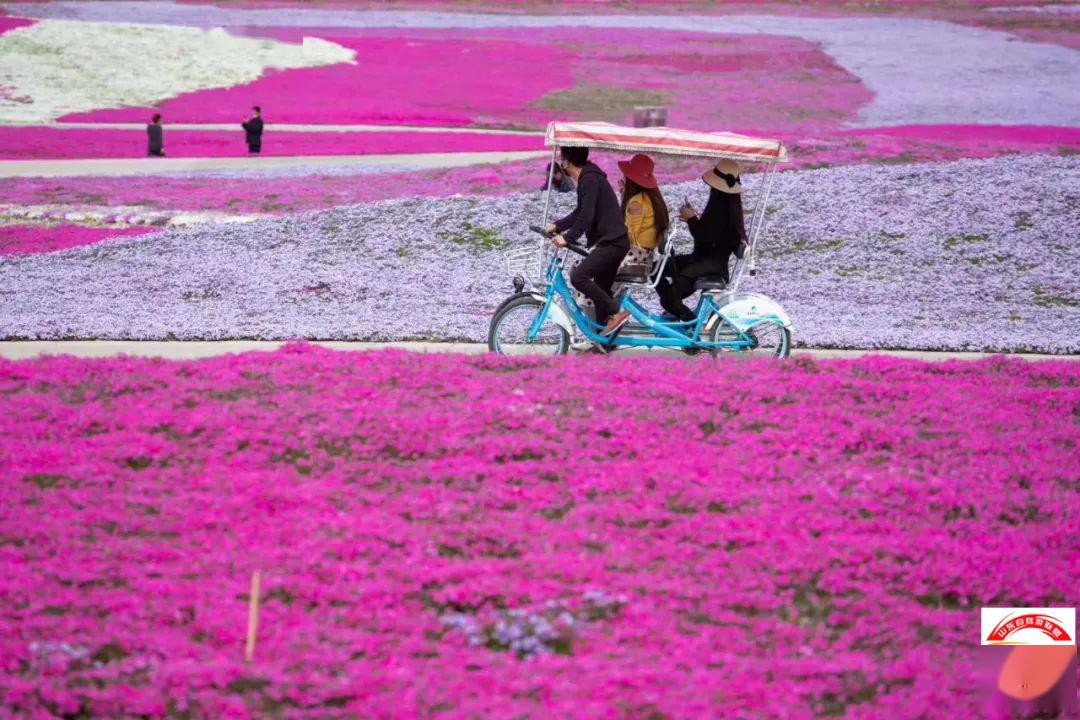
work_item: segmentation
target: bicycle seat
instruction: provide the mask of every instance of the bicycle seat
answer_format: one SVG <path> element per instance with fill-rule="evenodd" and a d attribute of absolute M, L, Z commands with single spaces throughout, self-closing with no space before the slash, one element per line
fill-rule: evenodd
<path fill-rule="evenodd" d="M 721 275 L 707 275 L 701 277 L 696 280 L 694 287 L 695 291 L 705 291 L 724 290 L 727 286 L 727 282 Z"/>
<path fill-rule="evenodd" d="M 643 284 L 649 282 L 649 266 L 642 264 L 629 264 L 621 267 L 615 278 L 615 283 Z"/>

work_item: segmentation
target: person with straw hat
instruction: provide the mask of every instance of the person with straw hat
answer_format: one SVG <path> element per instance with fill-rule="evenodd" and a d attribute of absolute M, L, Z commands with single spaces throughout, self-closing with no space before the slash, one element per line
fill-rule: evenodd
<path fill-rule="evenodd" d="M 679 209 L 680 217 L 686 222 L 694 243 L 691 254 L 673 256 L 656 288 L 662 306 L 671 315 L 682 321 L 692 320 L 696 315 L 682 302 L 693 293 L 696 280 L 708 276 L 722 278 L 724 282 L 730 281 L 728 266 L 732 253 L 740 256 L 746 240 L 746 235 L 741 197 L 741 168 L 737 162 L 725 158 L 720 160 L 714 167 L 702 175 L 702 179 L 710 189 L 709 200 L 699 217 L 687 200 Z"/>

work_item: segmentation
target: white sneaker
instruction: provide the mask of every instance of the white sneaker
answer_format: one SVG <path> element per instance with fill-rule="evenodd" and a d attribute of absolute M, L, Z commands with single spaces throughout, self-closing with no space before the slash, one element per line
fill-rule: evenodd
<path fill-rule="evenodd" d="M 586 339 L 581 339 L 571 342 L 570 349 L 576 352 L 584 352 L 588 351 L 594 347 L 593 341 Z"/>

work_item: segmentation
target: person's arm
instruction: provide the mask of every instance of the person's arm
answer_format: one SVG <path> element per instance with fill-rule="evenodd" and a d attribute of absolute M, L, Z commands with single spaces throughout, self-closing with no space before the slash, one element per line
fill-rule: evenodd
<path fill-rule="evenodd" d="M 241 125 L 242 127 L 245 131 L 249 131 L 249 124 L 247 120 L 243 121 L 242 121 Z"/>
<path fill-rule="evenodd" d="M 692 238 L 697 242 L 702 242 L 703 238 L 699 236 L 702 231 L 700 217 L 695 215 L 686 220 L 687 226 Z"/>
<path fill-rule="evenodd" d="M 628 202 L 624 219 L 632 243 L 638 244 L 638 237 L 643 229 L 644 213 L 643 203 L 637 194 Z"/>
<path fill-rule="evenodd" d="M 578 180 L 578 206 L 575 212 L 573 222 L 564 231 L 560 231 L 564 238 L 569 243 L 576 244 L 577 240 L 581 237 L 592 224 L 595 214 L 598 195 L 597 179 L 592 175 L 586 175 Z"/>
<path fill-rule="evenodd" d="M 561 233 L 573 225 L 577 218 L 579 210 L 576 206 L 573 211 L 566 216 L 552 223 L 557 233 Z"/>

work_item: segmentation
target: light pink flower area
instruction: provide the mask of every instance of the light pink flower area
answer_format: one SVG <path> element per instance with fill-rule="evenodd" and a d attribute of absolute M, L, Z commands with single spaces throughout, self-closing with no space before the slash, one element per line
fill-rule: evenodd
<path fill-rule="evenodd" d="M 999 359 L 938 364 L 888 359 L 772 362 L 581 358 L 523 360 L 386 352 L 359 355 L 291 345 L 281 351 L 188 362 L 57 358 L 0 363 L 0 467 L 6 487 L 0 514 L 0 713 L 7 717 L 345 718 L 490 717 L 659 718 L 976 717 L 982 698 L 973 684 L 978 610 L 983 605 L 1076 605 L 1079 364 Z M 261 613 L 253 662 L 243 661 L 251 572 L 262 570 Z M 525 654 L 508 650 L 522 633 L 537 640 Z"/>
<path fill-rule="evenodd" d="M 273 156 L 312 156 L 537 150 L 543 148 L 542 137 L 457 133 L 449 134 L 397 132 L 274 132 L 273 125 L 268 125 L 263 136 L 262 154 Z M 43 127 L 0 127 L 0 159 L 76 159 L 145 156 L 147 140 L 145 130 L 101 129 L 66 129 Z M 177 130 L 165 127 L 165 152 L 168 157 L 225 157 L 247 155 L 244 132 L 238 125 L 236 131 Z"/>
<path fill-rule="evenodd" d="M 160 229 L 152 227 L 126 227 L 118 228 L 81 226 L 77 225 L 59 225 L 51 227 L 8 225 L 0 227 L 0 256 L 4 256 L 50 252 L 99 242 L 108 238 L 148 233 Z"/>

